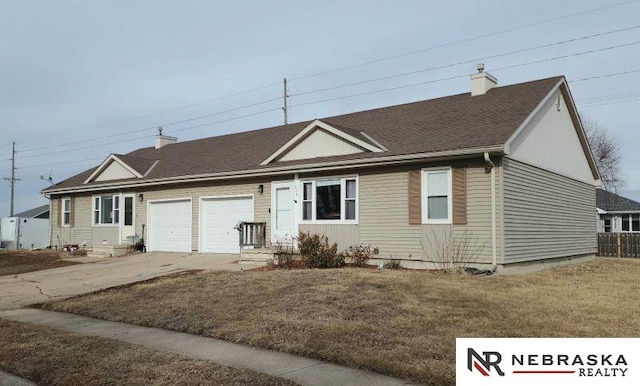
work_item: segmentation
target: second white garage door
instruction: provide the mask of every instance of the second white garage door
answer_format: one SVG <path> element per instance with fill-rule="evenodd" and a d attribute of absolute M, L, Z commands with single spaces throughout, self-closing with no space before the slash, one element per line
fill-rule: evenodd
<path fill-rule="evenodd" d="M 200 206 L 200 252 L 213 253 L 239 253 L 239 232 L 234 228 L 239 221 L 254 221 L 253 198 L 249 196 L 245 197 L 213 198 L 202 198 Z"/>

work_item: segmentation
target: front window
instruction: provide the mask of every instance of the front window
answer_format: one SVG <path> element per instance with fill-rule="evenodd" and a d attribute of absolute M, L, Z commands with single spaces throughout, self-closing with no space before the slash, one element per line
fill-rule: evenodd
<path fill-rule="evenodd" d="M 452 202 L 451 198 L 452 194 L 451 173 L 451 168 L 443 169 L 427 169 L 423 170 L 422 181 L 422 217 L 423 223 L 451 223 Z"/>
<path fill-rule="evenodd" d="M 307 221 L 335 222 L 344 221 L 355 222 L 357 219 L 357 178 L 353 177 L 340 178 L 322 179 L 310 181 L 304 181 L 302 184 L 302 220 Z"/>
<path fill-rule="evenodd" d="M 612 221 L 610 216 L 604 216 L 603 221 L 603 231 L 606 233 L 610 233 L 612 230 Z"/>
<path fill-rule="evenodd" d="M 93 209 L 94 213 L 94 224 L 99 225 L 110 225 L 119 223 L 120 211 L 120 199 L 119 195 L 104 195 L 94 197 L 94 205 Z"/>
<path fill-rule="evenodd" d="M 62 226 L 68 226 L 70 225 L 71 213 L 71 199 L 69 198 L 63 198 L 62 201 Z"/>
<path fill-rule="evenodd" d="M 622 215 L 622 231 L 625 232 L 639 232 L 640 230 L 640 215 L 638 214 L 631 214 L 627 215 Z"/>

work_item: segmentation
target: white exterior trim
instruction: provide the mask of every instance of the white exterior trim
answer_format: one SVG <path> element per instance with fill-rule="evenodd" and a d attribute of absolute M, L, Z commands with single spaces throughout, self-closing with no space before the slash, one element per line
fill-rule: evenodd
<path fill-rule="evenodd" d="M 421 224 L 453 224 L 453 215 L 452 211 L 453 207 L 453 194 L 452 187 L 453 183 L 452 176 L 452 167 L 435 167 L 431 168 L 425 168 L 421 169 Z M 448 181 L 447 186 L 447 219 L 428 219 L 428 187 L 427 180 L 424 175 L 431 172 L 447 172 L 447 177 Z"/>
<path fill-rule="evenodd" d="M 355 174 L 350 174 L 346 175 L 324 176 L 298 180 L 298 192 L 300 192 L 297 205 L 298 217 L 298 225 L 319 224 L 329 225 L 333 224 L 337 225 L 346 224 L 357 225 L 359 222 L 359 206 L 360 202 L 359 179 L 359 175 Z M 316 194 L 315 192 L 316 182 L 325 180 L 339 180 L 341 188 L 340 196 L 341 220 L 319 220 L 315 219 L 311 220 L 303 220 L 304 183 L 313 183 L 312 200 L 312 217 L 316 218 Z M 346 179 L 355 180 L 356 185 L 355 210 L 355 219 L 351 220 L 342 218 L 346 216 L 346 209 L 344 204 L 346 199 Z"/>
<path fill-rule="evenodd" d="M 366 142 L 354 137 L 319 120 L 315 120 L 307 126 L 280 148 L 259 165 L 265 165 L 270 163 L 288 151 L 309 134 L 316 128 L 321 128 L 341 138 L 366 150 L 373 152 L 382 152 L 383 150 Z"/>
<path fill-rule="evenodd" d="M 128 171 L 138 178 L 142 178 L 143 176 L 117 157 L 115 154 L 112 154 L 104 160 L 96 169 L 83 183 L 86 184 L 94 180 L 99 175 L 109 166 L 111 162 L 116 162 Z"/>
<path fill-rule="evenodd" d="M 199 205 L 198 222 L 198 253 L 202 253 L 203 248 L 202 243 L 203 239 L 202 234 L 202 217 L 203 201 L 221 199 L 246 198 L 250 198 L 252 202 L 252 207 L 253 217 L 255 220 L 255 199 L 254 194 L 241 194 L 237 195 L 232 195 L 210 196 L 200 196 L 198 200 Z"/>
<path fill-rule="evenodd" d="M 61 208 L 59 208 L 61 214 L 60 217 L 60 226 L 64 228 L 68 228 L 70 227 L 71 219 L 71 197 L 67 196 L 68 197 L 62 197 L 60 202 L 61 204 Z M 65 212 L 64 207 L 64 203 L 65 201 L 69 201 L 69 223 L 65 223 L 64 216 Z M 93 210 L 92 213 L 93 215 Z"/>
<path fill-rule="evenodd" d="M 209 181 L 266 176 L 271 176 L 295 173 L 302 173 L 339 170 L 348 167 L 352 169 L 374 166 L 397 165 L 415 162 L 421 160 L 442 160 L 459 156 L 481 156 L 485 152 L 503 154 L 503 146 L 472 148 L 448 151 L 421 153 L 361 159 L 354 159 L 297 165 L 277 166 L 265 168 L 226 172 L 188 175 L 160 178 L 144 181 L 129 181 L 125 184 L 116 182 L 105 184 L 97 184 L 85 187 L 75 187 L 59 189 L 42 189 L 41 194 L 62 194 L 74 192 L 91 192 L 105 190 L 131 188 L 143 186 L 155 186 L 176 183 L 181 183 L 197 181 Z"/>

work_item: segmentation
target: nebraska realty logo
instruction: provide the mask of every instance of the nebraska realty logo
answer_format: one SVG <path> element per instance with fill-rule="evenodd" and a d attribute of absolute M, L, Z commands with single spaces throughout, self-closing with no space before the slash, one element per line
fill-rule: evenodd
<path fill-rule="evenodd" d="M 538 385 L 542 382 L 549 382 L 555 385 L 640 385 L 640 355 L 636 353 L 640 343 L 640 339 L 632 338 L 579 338 L 458 338 L 456 344 L 456 376 L 458 385 L 529 385 Z"/>

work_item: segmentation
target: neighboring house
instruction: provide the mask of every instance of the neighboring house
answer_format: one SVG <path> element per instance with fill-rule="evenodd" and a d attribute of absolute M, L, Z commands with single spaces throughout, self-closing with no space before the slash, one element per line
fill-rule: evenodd
<path fill-rule="evenodd" d="M 564 76 L 495 88 L 497 80 L 486 72 L 471 75 L 471 93 L 462 94 L 274 127 L 178 143 L 176 138 L 159 134 L 153 147 L 141 148 L 125 155 L 112 154 L 100 165 L 43 190 L 52 200 L 52 243 L 120 244 L 130 235 L 141 235 L 144 224 L 148 251 L 238 253 L 238 234 L 233 228 L 238 221 L 265 222 L 270 242 L 289 242 L 298 231 L 324 234 L 342 249 L 357 243 L 379 248 L 378 259 L 401 259 L 406 267 L 438 267 L 453 254 L 443 251 L 466 250 L 452 257 L 482 268 L 503 268 L 594 256 L 596 249 L 595 188 L 600 179 Z"/>
<path fill-rule="evenodd" d="M 49 219 L 50 205 L 44 205 L 39 207 L 16 214 L 12 217 L 1 218 L 0 223 L 1 247 L 5 249 L 37 249 L 44 248 L 50 245 L 50 223 Z"/>
<path fill-rule="evenodd" d="M 607 191 L 600 189 L 596 189 L 596 203 L 598 220 L 597 227 L 598 232 L 603 232 L 607 233 L 614 232 L 640 232 L 640 203 Z"/>
<path fill-rule="evenodd" d="M 47 204 L 13 215 L 16 217 L 26 218 L 49 219 L 50 211 L 50 206 L 51 205 Z"/>

